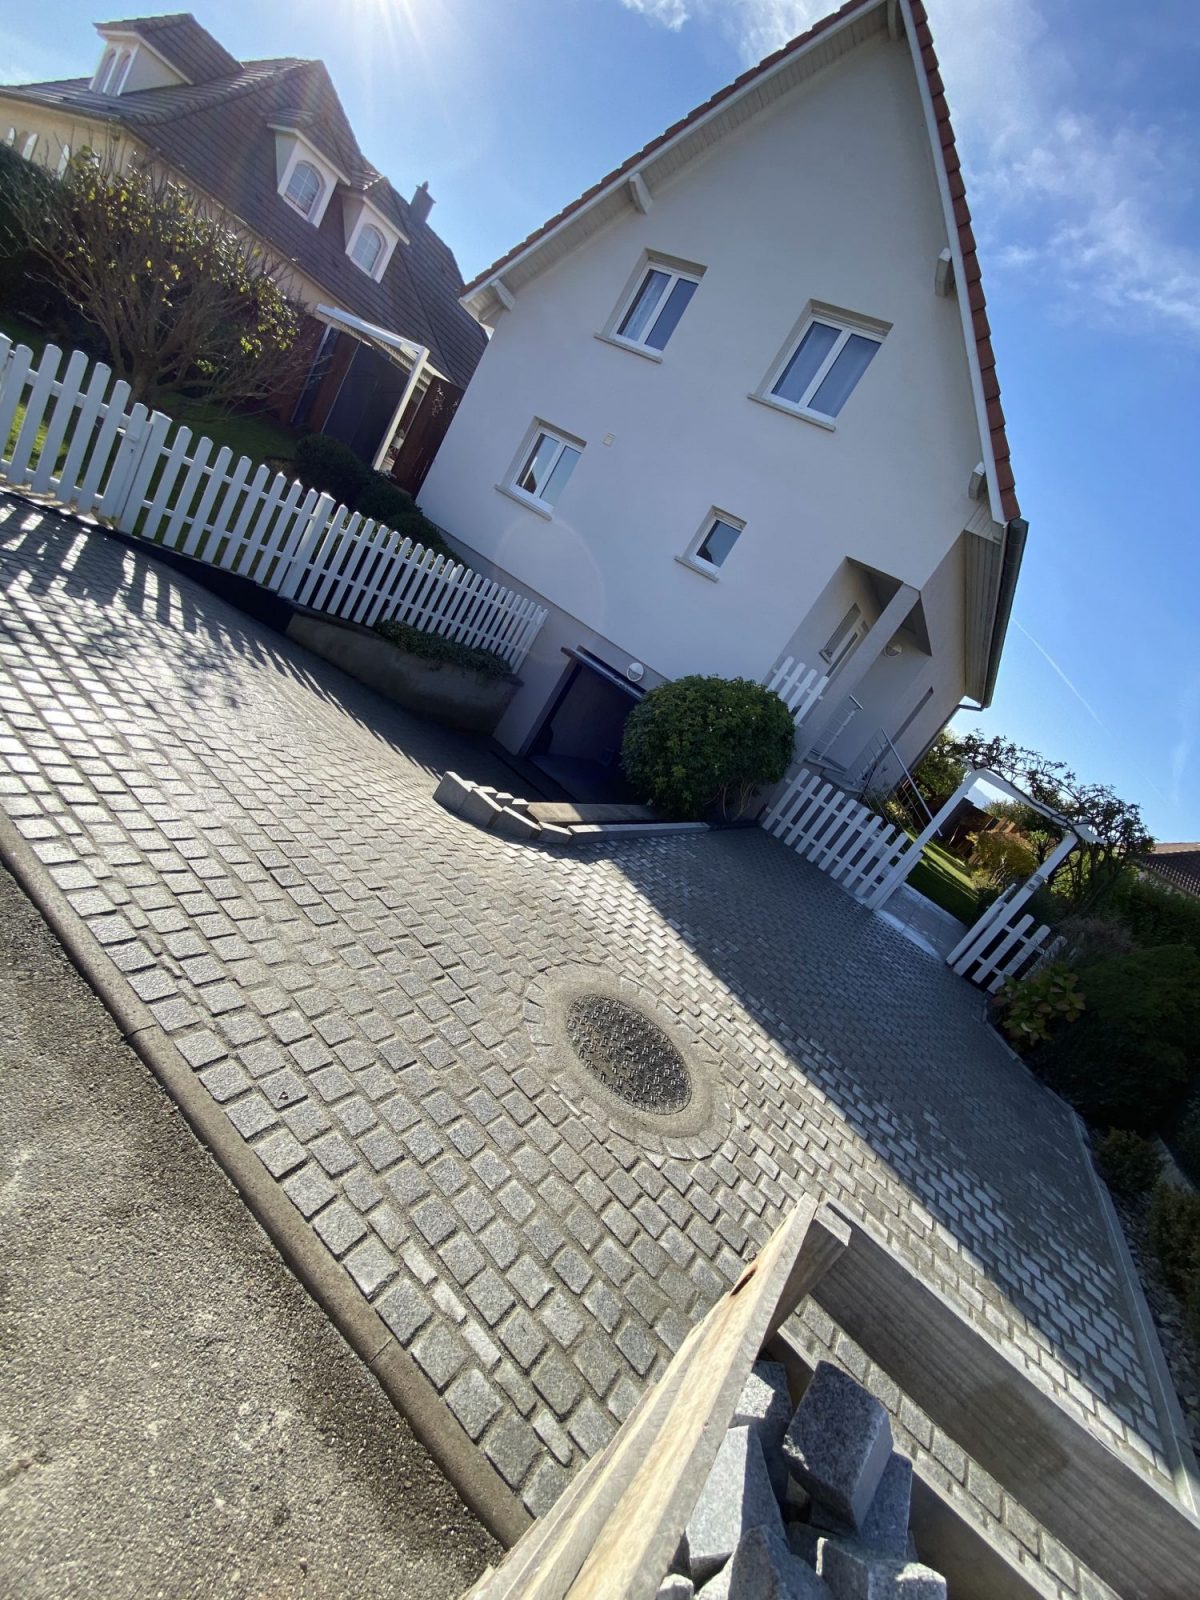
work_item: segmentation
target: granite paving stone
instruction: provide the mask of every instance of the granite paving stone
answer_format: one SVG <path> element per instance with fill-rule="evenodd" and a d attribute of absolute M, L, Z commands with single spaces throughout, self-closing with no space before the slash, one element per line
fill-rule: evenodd
<path fill-rule="evenodd" d="M 514 775 L 487 747 L 404 713 L 141 551 L 13 497 L 0 495 L 0 804 L 212 1095 L 333 1254 L 359 1263 L 363 1290 L 440 1390 L 492 1385 L 502 1404 L 479 1443 L 532 1510 L 543 1510 L 800 1195 L 821 1194 L 865 1221 L 1105 1442 L 1165 1486 L 1161 1424 L 1147 1389 L 1132 1314 L 1071 1118 L 984 1026 L 980 994 L 758 829 L 606 842 L 561 857 L 461 822 L 431 801 L 444 770 L 512 790 Z M 584 1070 L 565 1072 L 547 1039 L 553 997 L 582 971 L 623 984 L 668 1025 L 713 1107 L 700 1131 L 675 1139 L 592 1094 Z M 955 1456 L 943 1465 L 961 1483 L 968 1466 Z"/>

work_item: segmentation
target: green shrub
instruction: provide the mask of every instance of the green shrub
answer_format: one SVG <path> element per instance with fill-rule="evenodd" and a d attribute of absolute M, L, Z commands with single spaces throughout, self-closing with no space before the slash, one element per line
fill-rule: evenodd
<path fill-rule="evenodd" d="M 295 471 L 298 478 L 309 487 L 330 495 L 340 504 L 357 510 L 359 497 L 366 488 L 372 475 L 369 468 L 349 447 L 337 440 L 322 434 L 309 434 L 298 440 L 295 452 Z"/>
<path fill-rule="evenodd" d="M 415 544 L 419 544 L 432 553 L 457 559 L 443 538 L 437 526 L 421 512 L 415 508 L 400 516 L 394 523 L 389 524 L 401 537 L 411 538 Z"/>
<path fill-rule="evenodd" d="M 1066 963 L 1076 969 L 1083 969 L 1103 960 L 1129 953 L 1135 947 L 1133 938 L 1121 922 L 1111 917 L 1073 915 L 1064 919 L 1059 929 L 1066 942 Z"/>
<path fill-rule="evenodd" d="M 1166 1131 L 1167 1142 L 1180 1167 L 1194 1183 L 1200 1185 L 1200 1092 L 1194 1091 L 1175 1122 Z"/>
<path fill-rule="evenodd" d="M 1061 964 L 1054 963 L 1045 966 L 1023 980 L 1007 980 L 1001 993 L 1002 1027 L 1017 1048 L 1025 1048 L 1048 1040 L 1057 1024 L 1073 1022 L 1081 1015 L 1085 1007 L 1084 997 L 1079 990 L 1077 975 Z"/>
<path fill-rule="evenodd" d="M 391 620 L 378 623 L 375 629 L 381 636 L 410 654 L 432 660 L 445 662 L 496 677 L 507 677 L 512 672 L 509 664 L 500 656 L 490 651 L 467 646 L 444 636 L 426 632 L 398 621 Z"/>
<path fill-rule="evenodd" d="M 993 830 L 978 834 L 971 856 L 971 865 L 981 873 L 989 884 L 999 889 L 1027 878 L 1036 870 L 1037 862 L 1034 852 L 1025 840 L 1015 835 Z"/>
<path fill-rule="evenodd" d="M 1200 1194 L 1160 1179 L 1154 1188 L 1149 1217 L 1151 1242 L 1168 1283 L 1178 1294 L 1187 1290 L 1189 1276 L 1200 1269 Z"/>
<path fill-rule="evenodd" d="M 1097 1147 L 1096 1156 L 1099 1169 L 1108 1185 L 1115 1193 L 1128 1197 L 1144 1194 L 1153 1188 L 1158 1179 L 1161 1167 L 1161 1157 L 1151 1142 L 1126 1129 L 1111 1129 Z"/>
<path fill-rule="evenodd" d="M 787 770 L 795 746 L 793 717 L 777 694 L 749 680 L 692 675 L 660 685 L 649 692 L 626 720 L 622 751 L 623 768 L 634 789 L 670 819 L 697 819 L 716 806 L 726 815 L 740 813 L 754 788 L 779 781 Z"/>
<path fill-rule="evenodd" d="M 1200 899 L 1190 896 L 1149 874 L 1130 870 L 1126 872 L 1114 890 L 1112 905 L 1114 913 L 1139 946 L 1187 944 L 1200 955 Z"/>
<path fill-rule="evenodd" d="M 1100 961 L 1079 974 L 1087 1009 L 1078 1021 L 1040 1046 L 1031 1061 L 1051 1086 L 1064 1094 L 1091 1123 L 1149 1133 L 1160 1129 L 1183 1101 L 1200 1068 L 1200 957 L 1186 946 L 1162 946 Z"/>
<path fill-rule="evenodd" d="M 366 518 L 372 519 L 394 529 L 398 520 L 413 513 L 416 509 L 412 497 L 382 473 L 372 473 L 364 489 L 359 494 L 354 508 Z"/>

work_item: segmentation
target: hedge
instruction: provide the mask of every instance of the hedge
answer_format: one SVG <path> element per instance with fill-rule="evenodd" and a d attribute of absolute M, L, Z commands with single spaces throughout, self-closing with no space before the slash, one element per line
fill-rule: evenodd
<path fill-rule="evenodd" d="M 511 673 L 511 666 L 502 657 L 488 650 L 467 646 L 445 636 L 426 632 L 399 621 L 389 620 L 376 624 L 375 631 L 390 642 L 412 655 L 435 661 L 445 662 L 495 677 L 508 677 Z"/>

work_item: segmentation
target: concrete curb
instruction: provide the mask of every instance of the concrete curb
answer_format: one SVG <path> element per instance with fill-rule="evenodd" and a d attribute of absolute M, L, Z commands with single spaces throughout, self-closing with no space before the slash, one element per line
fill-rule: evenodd
<path fill-rule="evenodd" d="M 383 1321 L 328 1252 L 198 1080 L 196 1074 L 72 908 L 51 875 L 6 814 L 0 811 L 0 859 L 56 936 L 71 961 L 108 1009 L 122 1034 L 178 1106 L 196 1137 L 207 1147 L 294 1274 L 360 1358 L 471 1511 L 504 1546 L 510 1547 L 534 1520 L 464 1432 L 450 1410 Z"/>
<path fill-rule="evenodd" d="M 1125 1233 L 1108 1188 L 1096 1168 L 1085 1123 L 1078 1113 L 1069 1107 L 1083 1155 L 1112 1244 L 1112 1248 L 1131 1307 L 1134 1324 L 1164 1437 L 1164 1444 L 1178 1498 L 1184 1509 L 1195 1515 L 1200 1509 L 1200 1474 L 1174 1384 Z"/>

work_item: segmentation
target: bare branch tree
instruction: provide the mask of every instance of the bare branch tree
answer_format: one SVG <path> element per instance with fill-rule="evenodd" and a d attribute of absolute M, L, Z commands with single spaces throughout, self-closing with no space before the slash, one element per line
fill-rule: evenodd
<path fill-rule="evenodd" d="M 113 370 L 130 383 L 134 398 L 152 406 L 165 391 L 177 391 L 214 404 L 262 402 L 301 372 L 306 362 L 299 336 L 302 312 L 280 287 L 266 252 L 231 219 L 170 176 L 138 164 L 122 169 L 88 151 L 72 160 L 61 178 L 30 168 L 2 173 L 9 249 L 32 253 L 42 273 L 101 335 Z"/>

